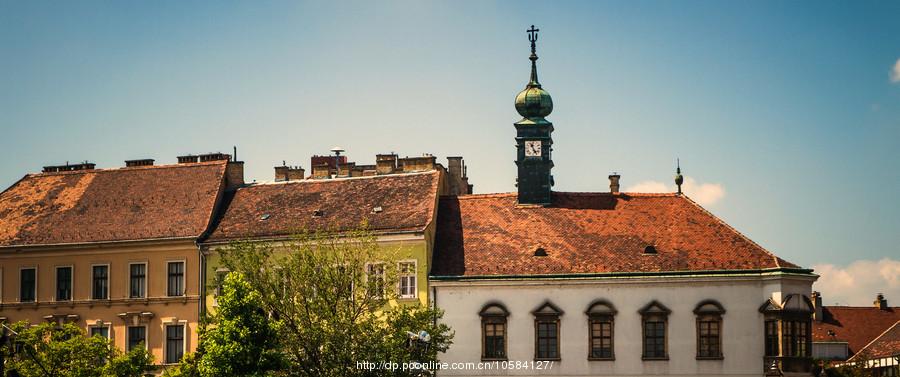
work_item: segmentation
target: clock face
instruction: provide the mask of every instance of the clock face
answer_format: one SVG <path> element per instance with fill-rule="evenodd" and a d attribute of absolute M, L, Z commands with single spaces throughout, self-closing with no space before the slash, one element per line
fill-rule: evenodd
<path fill-rule="evenodd" d="M 537 157 L 541 156 L 542 152 L 542 148 L 541 141 L 535 140 L 525 141 L 525 157 Z"/>

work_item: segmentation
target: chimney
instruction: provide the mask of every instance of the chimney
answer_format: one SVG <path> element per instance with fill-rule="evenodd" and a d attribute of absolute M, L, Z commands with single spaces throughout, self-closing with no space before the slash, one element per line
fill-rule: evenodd
<path fill-rule="evenodd" d="M 45 166 L 43 168 L 42 173 L 59 172 L 71 171 L 88 170 L 92 170 L 95 168 L 96 164 L 87 161 L 77 164 L 68 164 L 68 161 L 65 165 Z"/>
<path fill-rule="evenodd" d="M 312 171 L 311 176 L 312 179 L 325 179 L 330 178 L 332 170 L 327 162 L 311 166 Z"/>
<path fill-rule="evenodd" d="M 213 161 L 226 160 L 231 161 L 231 155 L 217 152 L 218 153 L 212 153 L 202 154 L 198 156 L 200 162 L 206 162 Z"/>
<path fill-rule="evenodd" d="M 288 172 L 289 168 L 284 161 L 282 166 L 276 166 L 274 167 L 275 173 L 275 181 L 277 182 L 284 181 L 288 180 Z"/>
<path fill-rule="evenodd" d="M 153 166 L 155 161 L 154 159 L 138 159 L 136 160 L 126 160 L 125 162 L 125 166 L 128 167 L 151 166 Z"/>
<path fill-rule="evenodd" d="M 874 306 L 879 309 L 882 310 L 887 310 L 889 309 L 887 301 L 882 293 L 878 293 L 874 302 Z"/>
<path fill-rule="evenodd" d="M 436 158 L 432 155 L 425 155 L 421 157 L 406 157 L 399 160 L 400 169 L 405 173 L 412 172 L 430 171 L 435 169 Z"/>
<path fill-rule="evenodd" d="M 186 155 L 178 156 L 177 159 L 179 164 L 194 163 L 195 163 L 199 161 L 199 156 L 195 156 L 188 154 L 190 155 Z"/>
<path fill-rule="evenodd" d="M 823 309 L 822 298 L 821 293 L 817 291 L 813 291 L 811 295 L 811 300 L 813 304 L 814 308 L 813 319 L 817 322 L 823 321 Z"/>
<path fill-rule="evenodd" d="M 448 170 L 450 190 L 450 195 L 465 195 L 471 193 L 466 175 L 466 171 L 463 159 L 463 157 L 454 156 L 456 157 L 447 157 L 448 161 Z"/>
<path fill-rule="evenodd" d="M 244 161 L 228 161 L 226 165 L 226 169 L 225 173 L 226 179 L 226 189 L 234 189 L 240 186 L 244 185 Z"/>
<path fill-rule="evenodd" d="M 394 173 L 397 169 L 397 162 L 398 156 L 393 153 L 389 154 L 376 154 L 376 174 L 390 174 Z"/>
<path fill-rule="evenodd" d="M 610 183 L 610 192 L 614 194 L 620 193 L 619 192 L 620 186 L 619 182 L 620 178 L 620 174 L 614 173 L 608 176 Z"/>

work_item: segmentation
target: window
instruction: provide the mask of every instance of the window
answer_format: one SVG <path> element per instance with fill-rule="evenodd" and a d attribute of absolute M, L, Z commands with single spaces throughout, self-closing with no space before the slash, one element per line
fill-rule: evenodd
<path fill-rule="evenodd" d="M 765 356 L 779 356 L 779 345 L 778 322 L 777 320 L 765 320 Z"/>
<path fill-rule="evenodd" d="M 168 296 L 183 296 L 185 292 L 184 286 L 185 286 L 184 280 L 185 266 L 185 262 L 168 262 L 168 285 L 167 292 Z"/>
<path fill-rule="evenodd" d="M 500 304 L 493 303 L 484 307 L 479 314 L 482 320 L 482 360 L 506 360 L 507 329 L 506 327 L 507 323 L 508 311 Z"/>
<path fill-rule="evenodd" d="M 726 312 L 721 304 L 714 300 L 705 300 L 698 304 L 694 311 L 697 317 L 696 321 L 697 325 L 697 359 L 718 359 L 722 358 L 722 315 Z"/>
<path fill-rule="evenodd" d="M 146 271 L 147 267 L 146 263 L 134 263 L 129 265 L 130 273 L 130 298 L 142 298 L 146 297 Z"/>
<path fill-rule="evenodd" d="M 71 265 L 66 267 L 56 267 L 56 301 L 67 301 L 72 299 L 72 269 Z"/>
<path fill-rule="evenodd" d="M 604 300 L 598 300 L 591 305 L 586 312 L 588 316 L 589 332 L 589 353 L 588 358 L 592 360 L 614 360 L 614 318 L 616 311 L 612 304 Z"/>
<path fill-rule="evenodd" d="M 25 268 L 20 270 L 20 302 L 34 302 L 36 299 L 36 268 Z"/>
<path fill-rule="evenodd" d="M 216 279 L 216 285 L 215 296 L 219 296 L 223 294 L 223 288 L 225 279 L 230 271 L 226 268 L 218 268 L 215 273 Z"/>
<path fill-rule="evenodd" d="M 371 263 L 366 265 L 366 270 L 368 287 L 372 295 L 378 297 L 385 297 L 385 292 L 384 288 L 385 282 L 385 269 L 383 263 Z"/>
<path fill-rule="evenodd" d="M 399 265 L 399 282 L 400 298 L 415 298 L 417 294 L 416 277 L 416 262 L 401 262 Z"/>
<path fill-rule="evenodd" d="M 127 329 L 127 347 L 126 351 L 129 352 L 133 349 L 139 346 L 143 346 L 146 347 L 146 326 L 129 326 Z"/>
<path fill-rule="evenodd" d="M 109 287 L 109 265 L 94 265 L 92 268 L 92 299 L 108 299 Z"/>
<path fill-rule="evenodd" d="M 180 324 L 178 325 L 166 325 L 166 339 L 165 362 L 169 364 L 179 363 L 184 354 L 184 334 L 185 326 Z"/>
<path fill-rule="evenodd" d="M 671 311 L 660 303 L 656 301 L 652 301 L 639 311 L 642 316 L 643 354 L 643 359 L 648 360 L 667 360 L 667 332 L 666 328 L 667 322 L 667 318 Z"/>
<path fill-rule="evenodd" d="M 561 310 L 551 303 L 547 302 L 531 313 L 535 316 L 535 360 L 560 360 L 559 347 L 560 336 L 559 331 L 559 318 L 562 314 Z"/>
<path fill-rule="evenodd" d="M 92 326 L 94 327 L 90 327 L 90 333 L 89 335 L 93 337 L 98 335 L 106 339 L 109 339 L 109 327 L 107 326 Z"/>
<path fill-rule="evenodd" d="M 786 320 L 782 322 L 783 350 L 783 356 L 802 357 L 810 357 L 810 351 L 809 347 L 810 337 L 810 320 Z"/>

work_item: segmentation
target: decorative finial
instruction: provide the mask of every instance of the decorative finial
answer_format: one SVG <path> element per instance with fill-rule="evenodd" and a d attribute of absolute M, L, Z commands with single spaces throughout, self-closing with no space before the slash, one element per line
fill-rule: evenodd
<path fill-rule="evenodd" d="M 677 159 L 677 166 L 676 171 L 675 182 L 677 186 L 677 194 L 682 194 L 682 186 L 684 179 L 681 173 L 680 164 L 680 159 Z"/>
<path fill-rule="evenodd" d="M 534 25 L 531 25 L 531 29 L 527 30 L 528 38 L 531 43 L 531 54 L 529 58 L 531 60 L 532 64 L 531 78 L 528 87 L 536 87 L 540 88 L 540 84 L 538 81 L 536 66 L 536 60 L 538 60 L 538 56 L 536 54 L 536 43 L 538 36 L 539 29 L 536 29 Z"/>

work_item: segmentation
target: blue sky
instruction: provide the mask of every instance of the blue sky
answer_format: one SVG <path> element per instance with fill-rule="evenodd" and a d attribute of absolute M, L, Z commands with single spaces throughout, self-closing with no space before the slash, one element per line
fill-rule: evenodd
<path fill-rule="evenodd" d="M 900 87 L 888 77 L 900 54 L 900 2 L 739 2 L 735 1 L 521 2 L 86 2 L 8 2 L 0 2 L 0 185 L 5 186 L 44 165 L 89 160 L 101 167 L 119 167 L 125 159 L 156 158 L 159 163 L 174 162 L 177 154 L 238 150 L 249 179 L 271 180 L 272 167 L 283 160 L 309 168 L 308 157 L 340 144 L 359 163 L 372 163 L 375 153 L 464 155 L 477 193 L 514 191 L 514 96 L 526 84 L 529 67 L 526 28 L 533 23 L 541 29 L 538 48 L 540 80 L 554 98 L 555 179 L 558 191 L 606 191 L 610 171 L 621 172 L 624 188 L 670 187 L 675 159 L 680 156 L 685 173 L 696 182 L 695 196 L 711 195 L 706 207 L 759 243 L 784 258 L 806 266 L 846 266 L 858 260 L 896 262 L 900 253 Z M 884 291 L 900 292 L 896 278 Z"/>

